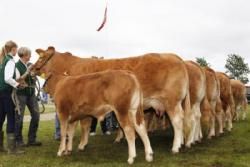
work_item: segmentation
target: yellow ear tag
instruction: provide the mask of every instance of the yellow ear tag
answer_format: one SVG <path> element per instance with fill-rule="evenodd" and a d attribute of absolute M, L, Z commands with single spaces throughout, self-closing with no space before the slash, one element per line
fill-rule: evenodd
<path fill-rule="evenodd" d="M 40 76 L 41 78 L 46 79 L 46 77 L 45 73 L 42 73 Z"/>

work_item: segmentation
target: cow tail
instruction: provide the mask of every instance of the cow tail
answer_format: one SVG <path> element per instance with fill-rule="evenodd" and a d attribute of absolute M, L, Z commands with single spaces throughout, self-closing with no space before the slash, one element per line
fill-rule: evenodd
<path fill-rule="evenodd" d="M 138 91 L 139 89 L 139 95 L 140 93 L 139 97 L 140 97 L 139 103 L 136 114 L 136 121 L 137 125 L 139 125 L 143 122 L 144 118 L 143 103 L 143 95 L 141 90 L 139 87 Z"/>
<path fill-rule="evenodd" d="M 183 101 L 183 107 L 184 113 L 183 118 L 184 120 L 184 115 L 187 114 L 191 113 L 191 107 L 190 98 L 190 94 L 189 89 L 187 89 L 187 93 L 186 96 Z"/>

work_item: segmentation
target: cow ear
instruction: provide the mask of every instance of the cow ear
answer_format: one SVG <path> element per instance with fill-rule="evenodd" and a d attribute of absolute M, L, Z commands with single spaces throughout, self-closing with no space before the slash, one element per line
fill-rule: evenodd
<path fill-rule="evenodd" d="M 52 50 L 55 51 L 55 48 L 53 46 L 49 46 L 48 49 L 48 50 Z"/>
<path fill-rule="evenodd" d="M 36 49 L 37 54 L 41 57 L 43 57 L 45 52 L 43 49 Z"/>
<path fill-rule="evenodd" d="M 49 46 L 48 49 L 47 49 L 50 54 L 50 55 L 54 55 L 55 51 L 55 48 L 53 46 Z"/>

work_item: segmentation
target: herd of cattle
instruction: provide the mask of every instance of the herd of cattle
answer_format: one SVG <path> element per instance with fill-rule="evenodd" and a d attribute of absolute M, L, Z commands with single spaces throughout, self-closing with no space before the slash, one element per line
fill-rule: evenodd
<path fill-rule="evenodd" d="M 244 112 L 242 118 L 245 119 L 246 115 L 247 100 L 245 96 L 246 92 L 245 86 L 240 81 L 232 80 L 225 74 L 221 72 L 216 72 L 212 69 L 208 67 L 200 67 L 197 63 L 190 61 L 184 61 L 175 54 L 167 54 L 151 53 L 139 56 L 120 59 L 111 59 L 81 58 L 74 56 L 70 53 L 60 53 L 53 47 L 48 47 L 48 50 L 37 49 L 36 51 L 40 56 L 30 71 L 32 75 L 38 75 L 46 77 L 44 88 L 54 99 L 61 126 L 61 141 L 57 156 L 71 154 L 74 131 L 79 119 L 82 131 L 81 140 L 78 149 L 83 150 L 87 144 L 92 117 L 102 120 L 106 114 L 113 111 L 116 116 L 121 128 L 118 132 L 115 141 L 119 143 L 124 133 L 127 140 L 129 154 L 128 163 L 132 164 L 136 156 L 135 141 L 135 131 L 143 142 L 145 149 L 145 159 L 149 162 L 153 160 L 153 153 L 148 135 L 148 133 L 159 129 L 164 129 L 171 125 L 174 131 L 174 139 L 172 149 L 172 153 L 178 153 L 183 144 L 188 148 L 197 142 L 201 142 L 202 138 L 211 138 L 214 136 L 222 134 L 225 130 L 231 131 L 233 127 L 233 121 L 239 119 L 239 113 L 238 111 L 241 107 Z"/>

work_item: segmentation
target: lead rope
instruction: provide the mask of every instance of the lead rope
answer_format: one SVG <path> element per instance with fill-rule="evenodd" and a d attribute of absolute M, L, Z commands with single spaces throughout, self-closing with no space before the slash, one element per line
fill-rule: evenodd
<path fill-rule="evenodd" d="M 11 96 L 13 102 L 15 106 L 15 110 L 18 114 L 19 116 L 21 113 L 20 108 L 20 104 L 17 94 L 17 89 L 13 89 Z M 38 80 L 36 76 L 36 80 L 38 84 L 35 85 L 37 86 L 29 86 L 30 88 L 34 88 L 38 91 L 37 92 L 36 98 L 39 100 L 41 100 L 41 96 L 40 94 L 41 90 L 39 81 Z M 43 103 L 41 103 L 42 109 L 43 110 L 39 113 L 41 114 L 45 112 L 45 107 Z"/>
<path fill-rule="evenodd" d="M 11 97 L 13 102 L 15 106 L 15 110 L 19 116 L 21 113 L 20 108 L 20 104 L 17 94 L 17 90 L 18 89 L 14 88 L 11 94 Z M 40 96 L 41 88 L 40 83 L 37 77 L 35 75 L 35 85 L 33 86 L 29 86 L 27 87 L 34 88 L 37 90 L 37 94 L 36 96 L 37 100 L 41 100 L 41 94 Z M 39 113 L 41 114 L 45 112 L 45 107 L 43 103 L 41 103 L 42 109 L 43 110 Z M 22 76 L 20 77 L 23 77 L 27 75 L 28 72 L 29 74 L 29 70 Z"/>
<path fill-rule="evenodd" d="M 35 84 L 35 89 L 37 90 L 37 94 L 36 98 L 41 101 L 41 100 L 42 99 L 40 94 L 41 92 L 41 86 L 39 81 L 37 77 L 35 75 L 35 80 L 37 84 Z M 41 114 L 45 112 L 45 107 L 43 103 L 41 102 L 42 110 L 40 113 Z"/>
<path fill-rule="evenodd" d="M 40 94 L 41 92 L 41 88 L 40 83 L 37 77 L 35 76 L 34 75 L 35 84 L 32 86 L 28 86 L 31 88 L 35 88 L 37 92 L 36 99 L 39 101 L 41 101 L 41 99 L 42 99 Z M 45 107 L 43 103 L 41 102 L 42 110 L 41 112 L 40 110 L 40 114 L 44 113 L 45 111 Z"/>
<path fill-rule="evenodd" d="M 15 110 L 18 115 L 21 115 L 20 107 L 20 103 L 18 98 L 17 95 L 17 89 L 13 89 L 12 94 L 11 92 L 11 97 L 13 102 L 15 106 Z"/>

